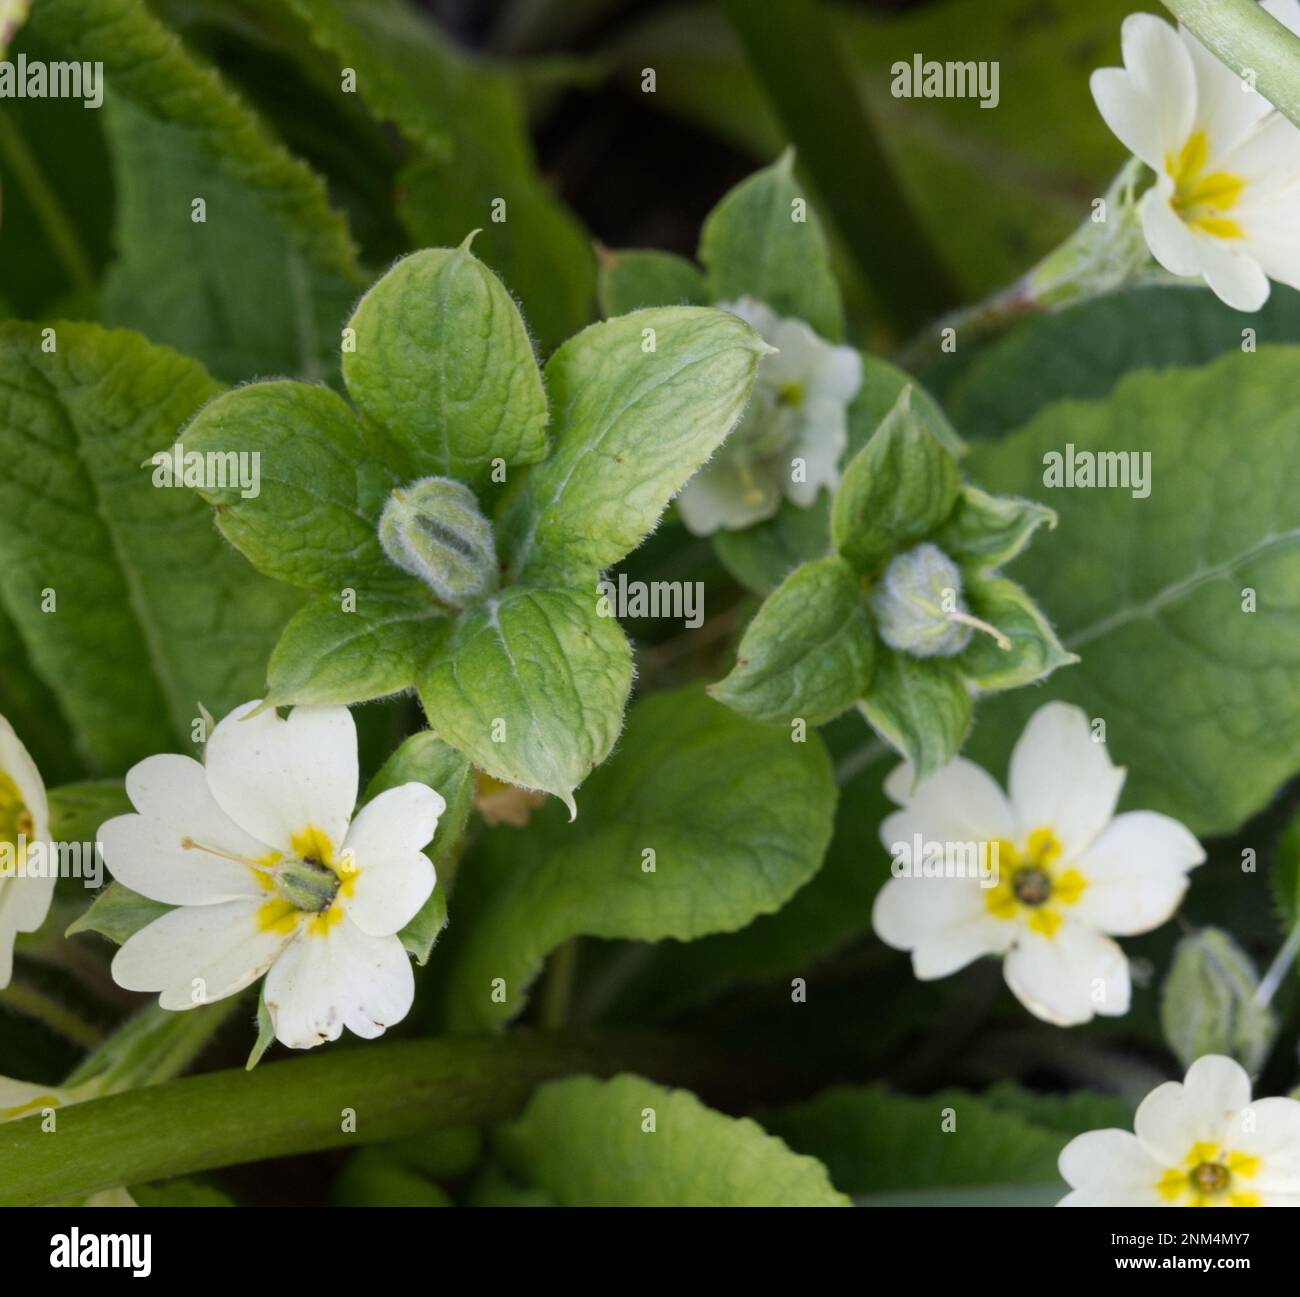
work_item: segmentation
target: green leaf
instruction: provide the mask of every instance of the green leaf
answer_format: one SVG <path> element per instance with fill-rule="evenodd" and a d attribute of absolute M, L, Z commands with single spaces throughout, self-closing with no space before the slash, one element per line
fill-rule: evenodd
<path fill-rule="evenodd" d="M 261 457 L 260 493 L 245 500 L 239 483 L 200 487 L 199 494 L 216 508 L 221 531 L 263 574 L 340 599 L 343 590 L 356 588 L 425 600 L 423 584 L 392 564 L 382 549 L 377 531 L 379 516 L 391 490 L 402 483 L 402 475 L 390 466 L 384 447 L 362 426 L 342 398 L 328 388 L 281 380 L 254 384 L 229 391 L 205 406 L 180 436 L 178 444 L 188 454 L 258 453 Z"/>
<path fill-rule="evenodd" d="M 1126 804 L 1171 814 L 1201 837 L 1230 831 L 1264 806 L 1300 766 L 1300 670 L 1293 648 L 1300 629 L 1300 534 L 1291 482 L 1300 447 L 1300 349 L 1270 347 L 1256 354 L 1230 355 L 1201 370 L 1132 374 L 1103 402 L 1065 402 L 1046 409 L 1027 427 L 998 445 L 985 444 L 972 453 L 971 473 L 994 490 L 1052 501 L 1061 524 L 1017 560 L 1017 575 L 1061 631 L 1061 642 L 1083 660 L 1039 689 L 985 702 L 970 754 L 988 769 L 1001 769 L 1030 712 L 1049 698 L 1065 698 L 1106 721 L 1108 746 L 1127 770 Z M 1043 486 L 1045 456 L 1069 445 L 1077 454 L 1133 450 L 1151 454 L 1150 496 L 1140 500 L 1124 489 L 1054 489 Z"/>
<path fill-rule="evenodd" d="M 194 61 L 176 36 L 152 15 L 143 0 L 42 0 L 32 15 L 31 28 L 59 48 L 61 58 L 102 63 L 111 90 L 153 118 L 173 122 L 191 132 L 199 148 L 257 194 L 288 236 L 310 261 L 345 278 L 357 278 L 356 253 L 345 220 L 330 207 L 324 181 L 286 151 L 247 107 L 226 87 L 215 71 Z"/>
<path fill-rule="evenodd" d="M 733 302 L 745 295 L 761 300 L 780 316 L 801 319 L 822 337 L 838 343 L 844 332 L 839 290 L 831 270 L 827 245 L 819 221 L 793 178 L 793 152 L 788 150 L 776 163 L 755 173 L 731 190 L 710 214 L 702 227 L 699 256 L 707 271 L 707 284 L 712 303 Z"/>
<path fill-rule="evenodd" d="M 1274 868 L 1271 875 L 1271 885 L 1275 904 L 1282 929 L 1288 933 L 1300 920 L 1300 811 L 1288 821 L 1279 841 Z"/>
<path fill-rule="evenodd" d="M 270 373 L 337 382 L 340 332 L 355 297 L 354 280 L 315 265 L 300 250 L 265 205 L 265 195 L 234 176 L 183 127 L 151 118 L 125 101 L 110 101 L 105 110 L 117 197 L 115 242 L 120 255 L 107 274 L 101 292 L 101 317 L 105 323 L 131 327 L 202 361 L 217 377 L 235 382 Z M 192 204 L 200 196 L 205 204 L 202 222 L 195 219 Z"/>
<path fill-rule="evenodd" d="M 292 7 L 306 21 L 315 42 L 357 73 L 357 90 L 378 117 L 395 122 L 414 144 L 412 161 L 398 177 L 398 213 L 417 247 L 458 244 L 471 229 L 482 228 L 476 250 L 523 302 L 525 314 L 545 350 L 551 350 L 590 320 L 594 295 L 594 258 L 589 237 L 574 216 L 550 191 L 539 176 L 519 86 L 504 68 L 465 56 L 407 0 L 368 0 L 363 6 L 335 0 L 292 0 Z"/>
<path fill-rule="evenodd" d="M 709 294 L 702 272 L 690 261 L 677 255 L 655 250 L 621 250 L 601 252 L 597 280 L 598 298 L 602 315 L 609 319 L 646 307 L 673 305 L 709 305 Z"/>
<path fill-rule="evenodd" d="M 470 252 L 468 238 L 460 247 L 429 249 L 404 258 L 368 290 L 349 323 L 355 331 L 355 351 L 343 352 L 343 375 L 349 391 L 360 408 L 402 443 L 419 473 L 469 476 L 485 469 L 497 457 L 512 465 L 536 461 L 546 454 L 546 396 L 524 325 L 515 304 L 496 276 Z"/>
<path fill-rule="evenodd" d="M 871 725 L 911 762 L 918 782 L 943 766 L 957 754 L 971 726 L 973 710 L 971 698 L 955 658 L 931 658 L 924 661 L 879 646 L 874 675 L 861 709 Z"/>
<path fill-rule="evenodd" d="M 1161 991 L 1160 1020 L 1166 1041 L 1185 1069 L 1202 1055 L 1217 1054 L 1234 1058 L 1253 1076 L 1264 1064 L 1278 1031 L 1278 1019 L 1270 1007 L 1255 1002 L 1259 979 L 1254 964 L 1228 932 L 1210 926 L 1180 940 Z"/>
<path fill-rule="evenodd" d="M 818 966 L 857 935 L 869 930 L 873 897 L 889 876 L 889 855 L 879 841 L 879 824 L 895 807 L 883 792 L 884 777 L 897 760 L 883 742 L 872 738 L 866 758 L 849 766 L 844 760 L 835 768 L 839 790 L 831 842 L 816 873 L 775 913 L 759 916 L 739 931 L 700 938 L 683 945 L 666 943 L 645 952 L 637 971 L 611 1005 L 610 1020 L 667 1021 L 740 983 L 758 983 L 770 986 L 783 1004 L 789 1004 L 790 977 L 805 977 L 813 994 L 819 994 Z M 821 733 L 828 746 L 860 750 L 869 733 L 860 716 L 850 712 Z"/>
<path fill-rule="evenodd" d="M 289 622 L 273 652 L 268 667 L 268 700 L 277 706 L 290 703 L 339 704 L 369 701 L 412 687 L 449 624 L 446 611 L 413 591 L 410 596 L 358 595 L 355 611 L 344 611 L 337 596 L 314 596 Z"/>
<path fill-rule="evenodd" d="M 32 325 L 0 323 L 0 453 L 7 467 L 0 484 L 0 601 L 18 628 L 32 662 L 77 728 L 84 753 L 94 769 L 120 770 L 145 756 L 189 744 L 191 723 L 201 702 L 219 715 L 261 692 L 263 664 L 274 635 L 292 608 L 285 593 L 260 579 L 222 545 L 202 504 L 186 490 L 156 488 L 144 463 L 218 389 L 201 367 L 132 333 L 83 324 L 60 324 L 53 335 L 57 351 L 43 351 L 41 330 Z"/>
<path fill-rule="evenodd" d="M 523 1010 L 527 988 L 548 953 L 574 936 L 688 941 L 708 933 L 733 931 L 778 908 L 817 870 L 830 835 L 835 792 L 825 751 L 814 733 L 795 743 L 787 730 L 760 725 L 713 703 L 695 689 L 655 695 L 634 707 L 617 754 L 591 777 L 584 790 L 584 813 L 572 827 L 556 828 L 536 860 L 520 861 L 517 849 L 498 862 L 479 857 L 458 888 L 458 903 L 473 913 L 461 928 L 448 992 L 452 1021 L 463 1027 L 502 1024 Z M 492 1002 L 494 978 L 506 979 L 506 1003 Z M 464 894 L 472 887 L 477 907 Z"/>
<path fill-rule="evenodd" d="M 877 1087 L 837 1087 L 806 1103 L 762 1115 L 763 1125 L 796 1149 L 822 1159 L 838 1189 L 853 1195 L 893 1192 L 899 1205 L 921 1191 L 952 1187 L 1056 1184 L 1058 1199 L 1068 1191 L 1056 1170 L 1057 1157 L 1069 1138 L 1058 1131 L 1037 1127 L 1011 1112 L 998 1110 L 976 1095 L 950 1089 L 921 1099 L 893 1094 Z"/>
<path fill-rule="evenodd" d="M 963 484 L 954 510 L 934 539 L 945 552 L 960 563 L 982 571 L 1000 567 L 1022 552 L 1039 526 L 1046 523 L 1050 531 L 1057 525 L 1057 514 L 1046 506 L 1022 499 L 992 496 L 969 484 Z"/>
<path fill-rule="evenodd" d="M 4 670 L 0 674 L 0 714 L 6 717 L 27 748 L 47 784 L 75 777 L 83 772 L 70 730 L 50 689 L 34 670 L 13 622 L 0 610 L 0 658 L 4 663 Z"/>
<path fill-rule="evenodd" d="M 160 903 L 136 893 L 114 880 L 101 890 L 88 910 L 67 928 L 65 935 L 70 937 L 83 932 L 95 932 L 120 945 L 136 932 L 176 907 Z"/>
<path fill-rule="evenodd" d="M 648 309 L 589 327 L 565 344 L 547 363 L 545 374 L 554 414 L 554 450 L 549 460 L 530 471 L 522 490 L 502 519 L 504 552 L 511 554 L 515 571 L 526 577 L 543 570 L 590 571 L 612 565 L 633 549 L 654 528 L 668 502 L 720 444 L 744 411 L 759 360 L 768 347 L 748 325 L 731 314 L 702 307 Z"/>
<path fill-rule="evenodd" d="M 887 558 L 931 533 L 950 515 L 960 490 L 960 473 L 955 459 L 936 438 L 922 410 L 910 404 L 910 389 L 904 389 L 893 409 L 869 441 L 848 464 L 834 498 L 831 517 L 832 536 L 836 548 L 858 571 L 869 575 Z"/>
<path fill-rule="evenodd" d="M 1109 395 L 1118 380 L 1131 370 L 1200 365 L 1229 352 L 1240 353 L 1248 336 L 1259 346 L 1275 342 L 1300 342 L 1300 292 L 1275 284 L 1264 307 L 1247 317 L 1220 302 L 1209 290 L 1181 286 L 1137 288 L 1097 298 L 1059 312 L 1034 315 L 1016 326 L 1003 338 L 964 359 L 965 351 L 953 356 L 956 372 L 941 362 L 926 376 L 942 385 L 937 389 L 960 426 L 973 438 L 999 438 L 1026 423 L 1044 406 L 1065 398 L 1095 399 Z"/>
<path fill-rule="evenodd" d="M 132 812 L 133 808 L 121 782 L 117 780 L 100 780 L 72 784 L 50 789 L 48 793 L 51 838 L 55 843 L 96 842 L 101 825 L 111 818 Z"/>
<path fill-rule="evenodd" d="M 367 1148 L 359 1151 L 349 1158 L 330 1189 L 330 1205 L 338 1207 L 451 1207 L 453 1203 L 444 1190 L 421 1175 L 400 1165 L 386 1148 Z"/>
<path fill-rule="evenodd" d="M 604 1082 L 588 1077 L 573 1077 L 546 1085 L 536 1094 L 521 1117 L 496 1133 L 499 1150 L 513 1173 L 544 1189 L 562 1206 L 840 1206 L 849 1204 L 832 1186 L 823 1166 L 812 1158 L 799 1156 L 748 1118 L 731 1118 L 708 1108 L 686 1090 L 670 1090 L 637 1076 L 623 1075 Z M 653 1130 L 645 1130 L 652 1114 Z"/>
<path fill-rule="evenodd" d="M 265 981 L 259 985 L 257 1016 L 257 1035 L 245 1065 L 245 1070 L 251 1072 L 256 1067 L 275 1040 L 275 1024 L 265 1000 Z"/>
<path fill-rule="evenodd" d="M 955 660 L 960 672 L 970 684 L 988 692 L 1013 689 L 1038 681 L 1058 668 L 1078 662 L 1080 658 L 1062 647 L 1054 631 L 1036 605 L 1019 585 L 1004 578 L 975 577 L 968 573 L 962 591 L 973 614 L 996 628 L 1011 644 L 1005 649 L 987 633 L 977 631 L 967 647 Z"/>
<path fill-rule="evenodd" d="M 721 530 L 713 534 L 712 541 L 718 556 L 730 572 L 744 585 L 758 593 L 770 593 L 799 565 L 826 556 L 830 548 L 830 495 L 823 491 L 811 507 L 805 509 L 783 499 L 779 512 L 772 518 L 741 530 Z"/>
<path fill-rule="evenodd" d="M 742 637 L 734 669 L 709 691 L 716 700 L 759 721 L 786 722 L 797 717 L 817 726 L 839 714 L 867 692 L 874 655 L 874 637 L 858 575 L 841 558 L 831 556 L 797 568 L 762 606 Z"/>
<path fill-rule="evenodd" d="M 632 678 L 631 650 L 616 620 L 598 617 L 594 592 L 516 586 L 462 614 L 436 650 L 417 687 L 432 728 L 494 778 L 554 794 L 576 815 L 572 794 L 591 769 L 605 759 L 618 735 Z"/>

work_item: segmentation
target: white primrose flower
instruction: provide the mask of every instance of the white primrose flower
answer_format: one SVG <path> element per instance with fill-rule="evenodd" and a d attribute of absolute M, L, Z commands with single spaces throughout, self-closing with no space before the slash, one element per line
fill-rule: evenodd
<path fill-rule="evenodd" d="M 827 343 L 800 319 L 778 317 L 767 305 L 749 297 L 719 306 L 745 320 L 777 351 L 762 359 L 751 401 L 739 426 L 733 430 L 715 456 L 692 477 L 676 500 L 684 524 L 694 535 L 708 535 L 720 529 L 740 529 L 769 518 L 779 510 L 783 497 L 804 509 L 812 505 L 823 488 L 833 490 L 839 480 L 839 461 L 848 443 L 847 410 L 862 384 L 862 358 L 854 348 Z"/>
<path fill-rule="evenodd" d="M 435 869 L 423 852 L 446 805 L 439 793 L 412 782 L 380 793 L 353 818 L 359 780 L 355 724 L 347 708 L 299 706 L 286 719 L 252 701 L 236 709 L 213 729 L 202 764 L 182 755 L 156 755 L 136 765 L 127 775 L 126 790 L 137 812 L 108 821 L 99 831 L 106 863 L 118 882 L 146 896 L 176 907 L 131 936 L 115 955 L 111 971 L 118 984 L 131 990 L 160 992 L 161 1008 L 181 1011 L 237 993 L 266 973 L 264 996 L 279 1041 L 295 1049 L 337 1039 L 343 1027 L 371 1039 L 407 1015 L 414 995 L 413 972 L 397 933 L 417 914 L 435 887 Z"/>
<path fill-rule="evenodd" d="M 55 870 L 43 868 L 39 877 L 24 874 L 27 856 L 34 844 L 50 843 L 49 813 L 45 787 L 36 765 L 6 719 L 0 715 L 0 988 L 7 986 L 12 977 L 13 951 L 17 934 L 37 931 L 48 913 L 55 887 Z"/>
<path fill-rule="evenodd" d="M 1220 1054 L 1197 1058 L 1182 1081 L 1159 1084 L 1139 1105 L 1134 1122 L 1135 1133 L 1113 1128 L 1080 1134 L 1064 1147 L 1059 1159 L 1060 1173 L 1073 1190 L 1057 1206 L 1127 1206 L 1300 1207 L 1300 1101 L 1278 1097 L 1251 1101 L 1251 1079 L 1239 1063 Z"/>
<path fill-rule="evenodd" d="M 1300 288 L 1300 130 L 1184 29 L 1176 29 L 1151 14 L 1132 14 L 1122 27 L 1123 68 L 1103 68 L 1092 73 L 1091 89 L 1100 114 L 1123 145 L 1156 172 L 1156 182 L 1140 199 L 1139 216 L 1151 254 L 1173 275 L 1202 278 L 1225 303 L 1244 312 L 1260 309 L 1270 293 L 1269 279 Z M 1264 0 L 1264 8 L 1293 31 L 1300 30 L 1300 0 Z"/>
<path fill-rule="evenodd" d="M 1204 860 L 1204 852 L 1189 830 L 1168 816 L 1147 811 L 1113 814 L 1126 771 L 1113 765 L 1103 743 L 1094 742 L 1086 714 L 1078 708 L 1053 701 L 1037 709 L 1011 754 L 1008 798 L 984 769 L 959 757 L 913 789 L 913 771 L 905 763 L 887 777 L 885 792 L 902 807 L 882 821 L 881 839 L 894 856 L 893 876 L 876 897 L 872 918 L 876 933 L 886 944 L 911 953 L 915 975 L 923 981 L 946 977 L 988 953 L 1004 957 L 1004 977 L 1013 994 L 1036 1016 L 1062 1027 L 1086 1022 L 1096 1014 L 1120 1016 L 1129 1008 L 1130 987 L 1128 961 L 1111 936 L 1140 934 L 1161 925 L 1174 913 L 1187 887 L 1187 871 Z M 943 869 L 899 860 L 918 841 L 945 853 Z M 986 855 L 986 873 L 964 866 L 982 848 Z"/>

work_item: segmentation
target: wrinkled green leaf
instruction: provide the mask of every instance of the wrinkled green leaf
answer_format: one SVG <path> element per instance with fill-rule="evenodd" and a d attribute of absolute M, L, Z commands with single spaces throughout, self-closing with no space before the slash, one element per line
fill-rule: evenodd
<path fill-rule="evenodd" d="M 871 574 L 884 560 L 935 530 L 951 512 L 960 490 L 960 471 L 952 454 L 941 445 L 920 408 L 911 406 L 909 389 L 905 389 L 887 418 L 846 468 L 832 505 L 831 523 L 834 546 L 859 572 Z"/>
<path fill-rule="evenodd" d="M 798 716 L 811 725 L 822 724 L 839 714 L 867 692 L 874 655 L 874 638 L 859 578 L 843 559 L 833 556 L 798 567 L 762 606 L 746 631 L 737 650 L 737 664 L 723 680 L 709 689 L 714 699 L 759 721 L 787 722 Z"/>
<path fill-rule="evenodd" d="M 509 464 L 531 463 L 545 455 L 546 397 L 526 330 L 511 297 L 496 276 L 469 250 L 468 241 L 459 247 L 426 249 L 402 260 L 368 290 L 349 323 L 355 331 L 355 350 L 343 352 L 343 373 L 350 393 L 361 409 L 402 443 L 419 474 L 469 475 L 484 469 L 497 457 Z"/>
<path fill-rule="evenodd" d="M 740 318 L 712 309 L 681 307 L 640 311 L 589 327 L 564 345 L 548 362 L 545 373 L 552 404 L 554 449 L 547 462 L 531 470 L 519 495 L 504 516 L 502 546 L 517 573 L 527 576 L 543 571 L 595 570 L 617 563 L 653 529 L 669 500 L 719 445 L 743 412 L 765 344 Z"/>
<path fill-rule="evenodd" d="M 787 729 L 764 726 L 728 711 L 693 689 L 655 695 L 634 707 L 617 753 L 589 779 L 583 794 L 583 814 L 573 826 L 554 828 L 537 860 L 521 860 L 515 851 L 498 864 L 480 857 L 461 883 L 478 898 L 457 947 L 449 993 L 452 1022 L 463 1027 L 502 1024 L 523 1010 L 526 992 L 547 953 L 575 935 L 681 941 L 742 927 L 759 915 L 776 911 L 817 870 L 830 835 L 835 793 L 823 747 L 814 733 L 796 743 Z M 491 983 L 504 977 L 508 998 L 494 1004 Z"/>
<path fill-rule="evenodd" d="M 462 614 L 438 648 L 417 687 L 432 728 L 494 778 L 555 794 L 576 814 L 572 794 L 591 769 L 605 759 L 617 738 L 632 678 L 631 650 L 616 620 L 597 616 L 595 594 L 563 589 L 544 589 L 516 586 Z"/>
<path fill-rule="evenodd" d="M 83 750 L 95 769 L 120 770 L 143 757 L 188 742 L 200 702 L 219 714 L 260 693 L 265 654 L 291 608 L 285 593 L 262 580 L 223 546 L 201 504 L 186 490 L 154 487 L 144 459 L 174 438 L 177 429 L 218 389 L 200 366 L 131 333 L 82 324 L 60 324 L 53 353 L 42 350 L 42 331 L 33 325 L 0 324 L 0 450 L 7 468 L 0 485 L 0 601 L 18 628 L 33 664 L 76 725 Z"/>
<path fill-rule="evenodd" d="M 932 658 L 923 661 L 878 645 L 876 664 L 869 690 L 861 705 L 868 722 L 911 762 L 918 782 L 940 768 L 958 753 L 970 728 L 973 712 L 972 701 L 955 658 Z"/>
<path fill-rule="evenodd" d="M 822 337 L 838 343 L 844 331 L 839 291 L 830 267 L 828 248 L 819 222 L 793 177 L 793 152 L 787 151 L 776 163 L 753 174 L 729 192 L 708 217 L 701 232 L 700 259 L 707 271 L 707 283 L 712 302 L 732 302 L 747 295 L 765 303 L 779 316 L 801 319 Z"/>

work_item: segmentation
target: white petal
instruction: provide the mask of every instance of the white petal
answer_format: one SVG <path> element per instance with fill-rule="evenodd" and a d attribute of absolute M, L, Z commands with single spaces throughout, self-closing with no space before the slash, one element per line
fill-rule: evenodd
<path fill-rule="evenodd" d="M 1153 1156 L 1168 1166 L 1182 1166 L 1192 1146 L 1199 1142 L 1222 1143 L 1229 1134 L 1236 1116 L 1250 1102 L 1250 1080 L 1240 1065 L 1223 1056 L 1211 1055 L 1196 1060 L 1188 1071 L 1184 1082 L 1166 1082 L 1148 1094 L 1139 1106 L 1135 1119 L 1135 1130 L 1139 1139 Z"/>
<path fill-rule="evenodd" d="M 320 934 L 308 931 L 285 952 L 272 969 L 265 986 L 265 997 L 279 1041 L 292 1048 L 309 1048 L 338 1038 L 344 1026 L 361 1037 L 373 1038 L 406 1016 L 414 998 L 414 979 L 409 959 L 396 936 L 376 937 L 366 935 L 347 918 Z"/>
<path fill-rule="evenodd" d="M 1095 1014 L 1118 1016 L 1128 1012 L 1130 989 L 1128 962 L 1116 942 L 1068 918 L 1051 938 L 1023 928 L 1004 963 L 1004 977 L 1013 994 L 1036 1016 L 1055 1025 L 1070 1026 L 1089 1021 Z"/>
<path fill-rule="evenodd" d="M 0 1123 L 40 1114 L 43 1108 L 61 1108 L 74 1101 L 66 1090 L 50 1086 L 31 1084 L 0 1076 Z"/>
<path fill-rule="evenodd" d="M 126 990 L 161 992 L 158 1004 L 164 1009 L 183 1010 L 230 996 L 252 983 L 268 969 L 294 934 L 281 930 L 264 928 L 257 922 L 261 901 L 238 900 L 212 905 L 179 908 L 164 915 L 130 937 L 117 952 L 110 967 L 115 981 Z"/>
<path fill-rule="evenodd" d="M 763 465 L 754 465 L 755 480 L 746 482 L 726 452 L 725 446 L 690 479 L 676 500 L 679 513 L 688 531 L 697 536 L 710 535 L 721 529 L 738 530 L 773 516 L 780 507 L 786 473 L 781 471 L 761 476 Z"/>
<path fill-rule="evenodd" d="M 1018 823 L 1020 841 L 1039 828 L 1051 828 L 1064 847 L 1063 861 L 1074 861 L 1091 843 L 1111 819 L 1126 772 L 1112 763 L 1105 744 L 1094 741 L 1087 716 L 1080 708 L 1053 701 L 1039 708 L 1030 719 L 1012 754 L 1009 781 L 1010 798 Z"/>
<path fill-rule="evenodd" d="M 191 758 L 171 753 L 148 758 L 134 766 L 126 777 L 126 792 L 139 813 L 110 819 L 98 830 L 107 866 L 117 880 L 136 892 L 167 904 L 208 904 L 261 893 L 250 866 L 225 858 L 231 855 L 256 862 L 271 854 L 272 848 L 243 831 L 218 805 L 209 788 L 204 768 Z"/>
<path fill-rule="evenodd" d="M 355 723 L 347 708 L 297 706 L 287 719 L 281 719 L 272 708 L 253 716 L 259 702 L 243 704 L 219 723 L 208 740 L 205 764 L 209 786 L 219 806 L 251 835 L 286 853 L 292 849 L 292 837 L 312 828 L 324 833 L 337 851 L 343 843 L 358 794 L 358 768 Z"/>
<path fill-rule="evenodd" d="M 853 347 L 823 344 L 814 373 L 813 381 L 814 389 L 819 396 L 836 400 L 846 406 L 855 398 L 862 385 L 864 369 L 861 354 Z"/>
<path fill-rule="evenodd" d="M 892 948 L 912 952 L 913 972 L 919 980 L 931 980 L 949 975 L 985 954 L 1001 954 L 1015 934 L 1014 924 L 995 918 L 987 908 L 986 893 L 975 879 L 951 878 L 892 877 L 878 893 L 873 905 L 872 923 L 877 936 Z"/>
<path fill-rule="evenodd" d="M 48 913 L 55 889 L 56 879 L 52 873 L 47 877 L 25 876 L 0 880 L 0 930 L 8 929 L 11 934 L 34 932 L 41 927 Z"/>
<path fill-rule="evenodd" d="M 833 490 L 839 482 L 839 462 L 849 442 L 845 407 L 834 401 L 813 397 L 805 402 L 798 441 L 791 447 L 790 458 L 803 458 L 804 464 L 803 481 L 795 481 L 791 472 L 784 486 L 786 497 L 802 508 L 810 507 L 823 488 Z"/>
<path fill-rule="evenodd" d="M 1203 271 L 1198 239 L 1172 208 L 1168 195 L 1156 187 L 1151 187 L 1139 202 L 1139 213 L 1145 238 L 1152 255 L 1170 273 L 1182 276 L 1199 276 Z"/>
<path fill-rule="evenodd" d="M 916 833 L 932 841 L 982 842 L 997 839 L 1015 839 L 1016 827 L 1010 805 L 998 784 L 983 768 L 959 756 L 912 789 L 914 773 L 908 762 L 895 767 L 885 781 L 884 792 L 904 809 L 887 816 L 881 827 L 881 840 L 888 850 L 896 843 L 910 841 Z"/>
<path fill-rule="evenodd" d="M 1256 123 L 1271 111 L 1271 107 L 1261 94 L 1248 91 L 1242 79 L 1208 50 L 1186 29 L 1180 27 L 1180 35 L 1192 61 L 1196 83 L 1197 107 L 1194 126 L 1205 133 L 1207 144 L 1207 171 L 1223 170 L 1222 158 L 1251 132 Z"/>
<path fill-rule="evenodd" d="M 1268 299 L 1270 288 L 1269 280 L 1258 263 L 1243 251 L 1234 251 L 1223 241 L 1206 236 L 1200 240 L 1204 276 L 1209 286 L 1224 303 L 1239 311 L 1250 312 L 1259 310 Z"/>
<path fill-rule="evenodd" d="M 775 312 L 764 303 L 751 296 L 743 296 L 735 301 L 718 303 L 718 308 L 738 316 L 751 326 L 766 340 L 770 341 L 770 337 L 779 319 Z"/>
<path fill-rule="evenodd" d="M 1090 88 L 1094 101 L 1105 123 L 1127 149 L 1149 166 L 1158 171 L 1163 170 L 1166 148 L 1161 138 L 1157 118 L 1147 94 L 1128 71 L 1118 68 L 1101 68 L 1091 73 Z"/>
<path fill-rule="evenodd" d="M 1248 1180 L 1246 1187 L 1272 1193 L 1300 1194 L 1300 1102 L 1285 1097 L 1271 1097 L 1254 1101 L 1242 1110 L 1241 1114 L 1230 1122 L 1228 1138 L 1230 1149 L 1258 1156 L 1262 1162 L 1259 1173 Z"/>
<path fill-rule="evenodd" d="M 1177 908 L 1187 888 L 1187 871 L 1203 862 L 1206 856 L 1197 839 L 1178 821 L 1155 812 L 1143 811 L 1123 814 L 1115 818 L 1074 864 L 1088 883 L 1073 912 L 1076 918 L 1113 935 L 1133 935 L 1149 931 L 1167 920 Z"/>
<path fill-rule="evenodd" d="M 345 847 L 353 852 L 362 863 L 374 860 L 401 858 L 421 851 L 433 838 L 439 819 L 446 809 L 445 799 L 437 792 L 422 783 L 412 782 L 386 790 L 373 799 L 358 813 L 347 834 Z"/>
<path fill-rule="evenodd" d="M 1196 84 L 1194 67 L 1189 53 L 1175 28 L 1153 15 L 1139 13 L 1127 16 L 1122 25 L 1122 49 L 1124 65 L 1151 106 L 1155 131 L 1163 153 L 1180 151 L 1194 125 L 1196 105 Z"/>
<path fill-rule="evenodd" d="M 1153 1158 L 1133 1133 L 1113 1128 L 1087 1132 L 1072 1139 L 1061 1152 L 1058 1162 L 1060 1174 L 1073 1189 L 1083 1191 L 1087 1200 L 1078 1199 L 1065 1205 L 1159 1205 L 1162 1201 L 1155 1187 L 1166 1169 Z"/>

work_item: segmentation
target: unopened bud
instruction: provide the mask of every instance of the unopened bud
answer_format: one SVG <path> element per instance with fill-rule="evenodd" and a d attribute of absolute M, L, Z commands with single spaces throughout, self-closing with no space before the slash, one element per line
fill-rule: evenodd
<path fill-rule="evenodd" d="M 1177 948 L 1163 988 L 1160 1013 L 1165 1039 L 1185 1067 L 1207 1053 L 1232 1056 L 1253 1074 L 1261 1066 L 1271 1046 L 1277 1026 L 1272 1010 L 1254 1000 L 1258 978 L 1249 958 L 1226 932 L 1211 927 L 1183 939 Z"/>
<path fill-rule="evenodd" d="M 392 492 L 379 522 L 379 537 L 387 555 L 399 567 L 424 581 L 442 601 L 458 608 L 482 598 L 497 589 L 499 573 L 491 524 L 481 511 L 471 489 L 451 478 L 427 477 Z"/>
<path fill-rule="evenodd" d="M 925 542 L 891 559 L 882 579 L 870 598 L 880 636 L 889 647 L 915 657 L 954 656 L 967 647 L 973 632 L 970 624 L 961 619 L 969 613 L 961 598 L 962 582 L 959 568 L 936 544 Z"/>

